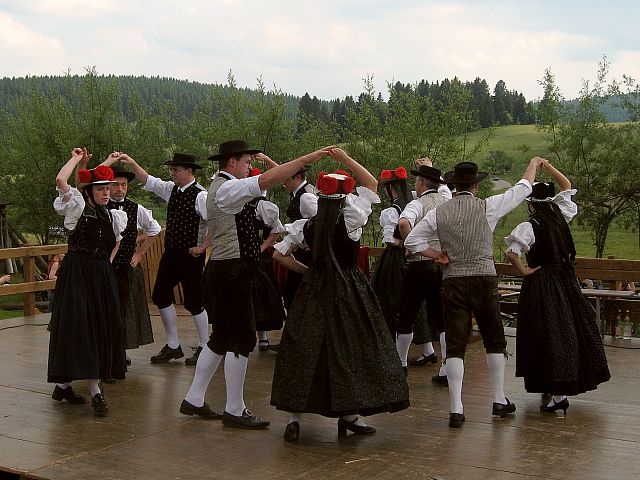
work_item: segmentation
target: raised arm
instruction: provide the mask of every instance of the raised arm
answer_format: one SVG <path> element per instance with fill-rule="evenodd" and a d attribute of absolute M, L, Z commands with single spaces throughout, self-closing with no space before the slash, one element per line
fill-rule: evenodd
<path fill-rule="evenodd" d="M 143 186 L 146 185 L 148 178 L 148 173 L 140 166 L 139 166 L 135 160 L 125 153 L 121 153 L 117 158 L 124 164 L 129 165 L 136 178 Z M 113 153 L 118 153 L 117 151 Z"/>
<path fill-rule="evenodd" d="M 542 170 L 548 172 L 552 177 L 554 181 L 558 186 L 560 191 L 571 190 L 571 183 L 569 179 L 562 173 L 552 165 L 551 165 L 549 161 L 545 159 L 542 164 L 541 167 Z"/>
<path fill-rule="evenodd" d="M 269 157 L 263 153 L 259 153 L 255 155 L 252 157 L 265 163 L 267 169 L 270 169 L 278 166 L 278 164 Z"/>
<path fill-rule="evenodd" d="M 333 159 L 343 164 L 348 169 L 352 171 L 355 178 L 361 185 L 376 193 L 378 181 L 369 171 L 352 158 L 343 150 L 339 148 L 331 148 L 329 154 Z"/>
<path fill-rule="evenodd" d="M 334 147 L 330 146 L 310 153 L 299 158 L 280 165 L 275 166 L 259 176 L 258 179 L 259 188 L 263 191 L 276 185 L 300 171 L 304 166 L 314 162 L 325 156 L 330 155 L 330 150 Z"/>
<path fill-rule="evenodd" d="M 65 194 L 71 190 L 68 181 L 76 166 L 78 166 L 85 156 L 89 157 L 85 162 L 85 166 L 91 156 L 87 153 L 86 149 L 80 148 L 74 148 L 71 153 L 71 157 L 60 170 L 56 177 L 56 187 Z M 67 200 L 66 195 L 65 198 Z"/>
<path fill-rule="evenodd" d="M 528 180 L 531 185 L 535 181 L 535 177 L 537 169 L 542 165 L 545 160 L 540 157 L 533 157 L 530 161 L 522 177 L 524 179 Z"/>
<path fill-rule="evenodd" d="M 110 166 L 114 163 L 120 160 L 120 156 L 122 155 L 122 152 L 113 151 L 101 164 L 101 165 Z"/>

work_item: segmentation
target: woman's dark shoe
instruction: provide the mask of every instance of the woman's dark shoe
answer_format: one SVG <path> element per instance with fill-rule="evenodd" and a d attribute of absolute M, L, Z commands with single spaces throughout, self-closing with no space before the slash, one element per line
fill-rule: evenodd
<path fill-rule="evenodd" d="M 299 422 L 294 421 L 289 423 L 286 427 L 284 434 L 284 440 L 290 442 L 297 442 L 299 438 L 300 428 Z"/>
<path fill-rule="evenodd" d="M 496 402 L 493 403 L 492 410 L 492 415 L 495 416 L 504 417 L 508 414 L 513 414 L 516 410 L 516 406 L 505 397 L 507 404 L 503 404 Z"/>
<path fill-rule="evenodd" d="M 261 351 L 265 351 L 269 350 L 269 340 L 259 340 L 258 346 L 258 350 Z"/>
<path fill-rule="evenodd" d="M 561 401 L 556 403 L 557 402 L 553 401 L 553 404 L 549 406 L 549 405 L 544 406 L 544 405 L 540 406 L 540 410 L 544 412 L 552 413 L 556 411 L 561 409 L 566 416 L 566 412 L 570 405 L 568 399 L 566 398 Z"/>
<path fill-rule="evenodd" d="M 376 432 L 375 426 L 367 425 L 357 425 L 356 423 L 359 417 L 352 422 L 348 422 L 342 418 L 339 418 L 338 423 L 338 431 L 339 435 L 346 435 L 347 431 L 348 430 L 356 434 L 363 435 L 372 434 Z"/>
<path fill-rule="evenodd" d="M 421 366 L 429 364 L 436 364 L 438 363 L 438 359 L 436 354 L 435 352 L 430 355 L 426 356 L 422 354 L 421 356 L 416 359 L 411 361 L 410 364 L 412 365 Z"/>
<path fill-rule="evenodd" d="M 76 394 L 73 390 L 71 386 L 66 387 L 68 388 L 63 389 L 56 385 L 52 394 L 52 399 L 59 401 L 65 400 L 71 404 L 86 404 L 87 402 L 86 398 L 80 395 Z"/>
<path fill-rule="evenodd" d="M 464 414 L 456 413 L 450 413 L 449 423 L 449 427 L 453 428 L 457 428 L 461 427 L 463 422 L 465 422 L 465 418 Z"/>
<path fill-rule="evenodd" d="M 96 393 L 92 398 L 92 406 L 94 410 L 94 415 L 97 417 L 103 417 L 107 415 L 109 411 L 109 408 L 105 398 L 102 393 Z"/>

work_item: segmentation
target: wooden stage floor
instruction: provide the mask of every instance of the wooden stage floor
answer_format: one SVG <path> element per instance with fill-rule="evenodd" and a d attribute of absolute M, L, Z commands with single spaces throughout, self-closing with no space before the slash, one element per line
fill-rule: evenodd
<path fill-rule="evenodd" d="M 522 380 L 514 378 L 515 360 L 507 361 L 506 394 L 518 406 L 514 418 L 492 418 L 489 382 L 480 341 L 471 344 L 467 355 L 464 394 L 466 422 L 461 429 L 448 428 L 449 399 L 447 389 L 430 383 L 436 367 L 410 367 L 409 378 L 412 406 L 403 412 L 368 417 L 378 430 L 373 436 L 338 438 L 335 420 L 309 415 L 303 418 L 300 443 L 291 445 L 281 439 L 288 416 L 269 405 L 271 379 L 276 353 L 259 351 L 250 356 L 244 397 L 249 408 L 272 422 L 265 431 L 248 431 L 225 428 L 219 423 L 181 415 L 177 410 L 192 380 L 193 368 L 178 362 L 167 365 L 151 365 L 148 358 L 164 344 L 160 318 L 153 316 L 157 343 L 130 352 L 133 362 L 126 380 L 105 387 L 112 415 L 96 420 L 89 406 L 75 406 L 51 400 L 52 385 L 46 383 L 48 336 L 45 325 L 49 315 L 0 321 L 0 478 L 91 479 L 318 479 L 323 478 L 424 479 L 639 479 L 640 475 L 640 350 L 606 347 L 613 378 L 597 390 L 572 399 L 567 416 L 539 413 L 539 396 L 525 393 Z M 223 375 L 220 370 L 213 379 L 206 399 L 214 406 L 223 409 L 225 394 Z M 184 349 L 197 338 L 190 318 L 182 315 L 179 326 Z M 85 382 L 76 382 L 79 393 L 87 394 Z M 509 339 L 509 349 L 515 350 L 514 338 Z M 413 345 L 411 358 L 419 354 Z"/>

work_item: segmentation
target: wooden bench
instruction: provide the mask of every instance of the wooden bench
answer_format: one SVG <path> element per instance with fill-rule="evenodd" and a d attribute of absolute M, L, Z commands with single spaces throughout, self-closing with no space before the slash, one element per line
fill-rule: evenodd
<path fill-rule="evenodd" d="M 617 313 L 620 309 L 623 319 L 627 309 L 629 311 L 632 322 L 640 320 L 640 297 L 635 296 L 633 292 L 608 289 L 582 289 L 584 295 L 590 299 L 596 313 L 597 320 L 603 334 L 607 332 L 614 333 Z M 600 259 L 577 257 L 575 263 L 576 276 L 581 279 L 589 279 L 612 285 L 617 281 L 628 282 L 638 282 L 640 278 L 640 260 L 629 260 L 609 258 Z M 509 263 L 496 263 L 496 270 L 502 281 L 500 287 L 504 290 L 519 290 L 519 285 L 509 285 L 504 283 L 505 277 L 520 279 L 519 275 L 514 267 Z M 510 306 L 502 304 L 507 311 L 516 304 Z"/>

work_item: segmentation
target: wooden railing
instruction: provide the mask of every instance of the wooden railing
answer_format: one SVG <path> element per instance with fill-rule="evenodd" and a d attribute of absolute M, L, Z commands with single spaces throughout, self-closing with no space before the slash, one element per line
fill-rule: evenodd
<path fill-rule="evenodd" d="M 67 244 L 62 245 L 27 246 L 15 248 L 0 249 L 0 260 L 22 258 L 23 262 L 23 283 L 5 285 L 0 287 L 0 296 L 15 294 L 24 294 L 23 311 L 23 316 L 33 316 L 35 313 L 35 292 L 44 291 L 55 288 L 55 280 L 47 280 L 37 281 L 35 276 L 36 270 L 35 265 L 36 257 L 53 255 L 59 253 L 66 253 L 67 249 Z"/>

